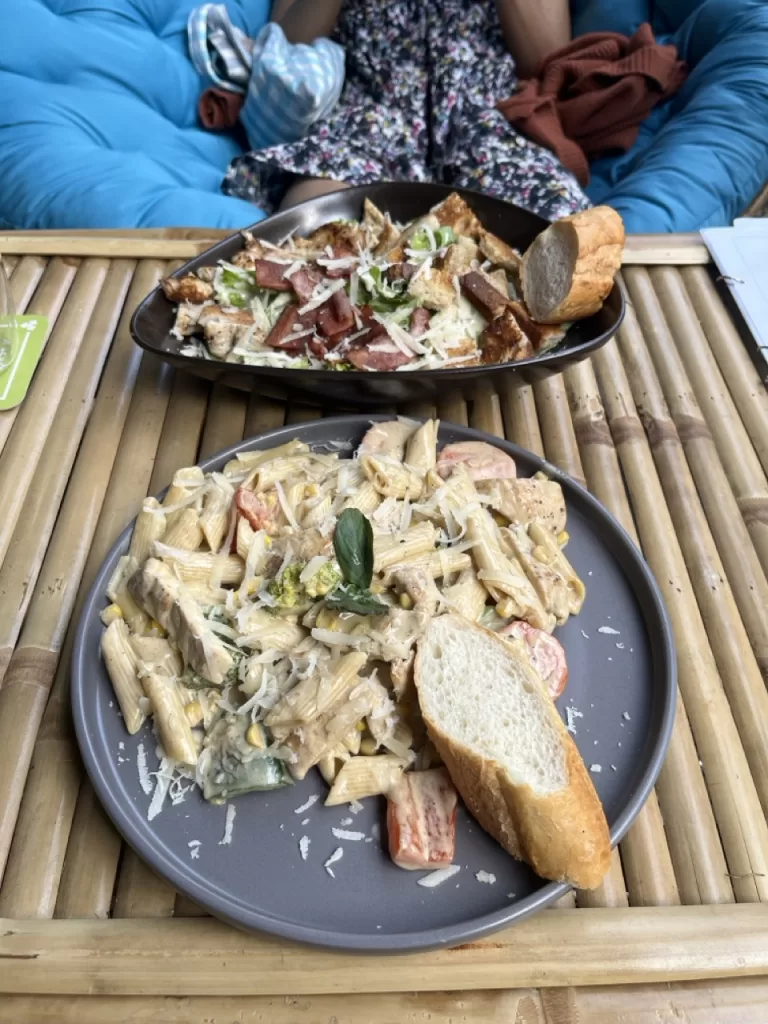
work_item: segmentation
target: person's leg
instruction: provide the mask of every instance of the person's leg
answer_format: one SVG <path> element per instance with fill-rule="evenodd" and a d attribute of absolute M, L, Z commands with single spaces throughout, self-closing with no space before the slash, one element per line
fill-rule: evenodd
<path fill-rule="evenodd" d="M 306 200 L 328 193 L 348 188 L 349 186 L 345 183 L 330 179 L 322 178 L 300 178 L 291 185 L 286 192 L 280 205 L 280 210 L 284 210 Z"/>

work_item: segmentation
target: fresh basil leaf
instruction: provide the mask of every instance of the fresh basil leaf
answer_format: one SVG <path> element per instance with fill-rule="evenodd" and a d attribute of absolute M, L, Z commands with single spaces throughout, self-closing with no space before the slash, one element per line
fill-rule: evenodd
<path fill-rule="evenodd" d="M 373 531 L 370 523 L 363 513 L 354 508 L 344 510 L 338 519 L 334 534 L 334 550 L 345 582 L 361 590 L 366 590 L 370 585 L 373 573 L 374 556 L 373 545 Z"/>
<path fill-rule="evenodd" d="M 381 602 L 368 589 L 362 589 L 349 585 L 342 584 L 333 591 L 326 599 L 326 604 L 328 608 L 346 611 L 362 615 L 374 615 L 385 614 L 390 610 L 389 606 Z"/>

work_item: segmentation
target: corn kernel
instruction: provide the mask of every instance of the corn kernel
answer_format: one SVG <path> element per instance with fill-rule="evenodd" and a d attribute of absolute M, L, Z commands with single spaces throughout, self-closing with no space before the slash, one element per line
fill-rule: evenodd
<path fill-rule="evenodd" d="M 305 484 L 305 492 L 304 490 L 305 497 L 316 497 L 319 493 L 319 489 L 316 483 Z"/>
<path fill-rule="evenodd" d="M 371 737 L 366 737 L 362 739 L 360 747 L 360 753 L 366 756 L 370 756 L 375 754 L 378 748 L 376 741 Z"/>
<path fill-rule="evenodd" d="M 327 608 L 322 608 L 318 614 L 316 624 L 318 628 L 331 630 L 335 629 L 338 623 L 338 615 Z"/>
<path fill-rule="evenodd" d="M 202 706 L 198 700 L 194 700 L 185 705 L 184 710 L 190 725 L 193 727 L 199 724 L 203 718 L 203 711 Z"/>
<path fill-rule="evenodd" d="M 542 563 L 547 564 L 551 563 L 551 557 L 549 551 L 541 545 L 535 545 L 531 553 L 534 559 Z"/>
<path fill-rule="evenodd" d="M 123 618 L 123 614 L 121 609 L 118 604 L 112 603 L 101 612 L 101 621 L 106 626 L 110 625 L 113 621 Z"/>
<path fill-rule="evenodd" d="M 357 731 L 363 733 L 366 729 L 365 721 L 361 720 L 356 723 L 356 727 Z"/>
<path fill-rule="evenodd" d="M 167 637 L 167 632 L 158 621 L 154 619 L 150 619 L 146 633 L 151 636 L 162 638 Z"/>
<path fill-rule="evenodd" d="M 370 629 L 370 625 L 369 620 L 365 619 L 351 629 L 350 635 L 357 636 L 365 636 L 369 635 Z"/>
<path fill-rule="evenodd" d="M 409 610 L 413 608 L 413 601 L 409 594 L 404 592 L 399 595 L 399 603 L 401 607 L 406 610 Z"/>
<path fill-rule="evenodd" d="M 268 550 L 272 545 L 272 540 L 270 536 L 266 536 L 264 540 L 265 546 Z"/>
<path fill-rule="evenodd" d="M 567 544 L 570 538 L 569 533 L 565 530 L 561 530 L 558 534 L 556 539 L 558 544 L 563 547 Z"/>
<path fill-rule="evenodd" d="M 258 723 L 253 723 L 248 729 L 246 735 L 246 740 L 249 745 L 258 749 L 263 749 L 265 745 L 264 735 L 260 726 Z"/>
<path fill-rule="evenodd" d="M 384 592 L 385 588 L 382 584 L 378 583 L 372 583 L 369 589 L 370 589 L 371 593 L 376 594 L 380 594 Z"/>

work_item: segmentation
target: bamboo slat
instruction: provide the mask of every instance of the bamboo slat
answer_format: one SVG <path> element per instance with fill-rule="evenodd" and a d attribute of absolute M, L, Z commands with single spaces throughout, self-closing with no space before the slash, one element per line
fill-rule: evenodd
<path fill-rule="evenodd" d="M 707 271 L 703 268 L 687 268 L 682 271 L 683 280 L 716 360 L 763 467 L 768 475 L 768 393 L 743 343 L 736 327 L 729 315 Z"/>
<path fill-rule="evenodd" d="M 54 908 L 58 884 L 82 773 L 71 731 L 68 702 L 69 661 L 73 633 L 70 629 L 59 664 L 30 767 L 30 775 L 19 814 L 0 896 L 0 912 L 9 916 L 50 916 Z M 85 567 L 72 621 L 75 625 L 87 591 L 115 536 L 135 514 L 146 492 L 153 458 L 169 399 L 170 373 L 151 357 L 145 355 L 113 468 L 110 487 L 104 503 Z M 96 874 L 100 852 L 92 849 L 89 870 Z M 36 839 L 41 831 L 53 840 L 42 847 Z"/>
<path fill-rule="evenodd" d="M 746 977 L 768 972 L 768 908 L 759 905 L 575 910 L 552 910 L 528 919 L 490 939 L 398 959 L 396 971 L 391 957 L 347 955 L 295 945 L 287 956 L 285 945 L 272 939 L 246 935 L 212 919 L 157 919 L 149 925 L 137 920 L 85 921 L 0 921 L 0 960 L 12 959 L 12 970 L 0 970 L 0 990 L 79 995 L 98 990 L 117 995 L 298 995 L 323 993 L 507 989 L 684 980 L 716 976 Z"/>
<path fill-rule="evenodd" d="M 4 558 L 36 468 L 47 440 L 61 398 L 68 381 L 84 333 L 99 295 L 108 267 L 105 260 L 86 260 L 78 270 L 73 284 L 54 326 L 30 388 L 29 398 L 21 407 L 12 432 L 0 456 L 0 489 L 3 495 L 3 517 L 0 521 L 0 560 Z M 67 267 L 62 269 L 62 281 L 69 277 Z"/>
<path fill-rule="evenodd" d="M 113 910 L 113 918 L 168 918 L 173 915 L 176 895 L 169 883 L 159 877 L 130 849 L 125 847 L 118 879 Z"/>
<path fill-rule="evenodd" d="M 49 318 L 45 341 L 47 345 L 52 329 L 70 286 L 78 265 L 78 261 L 53 260 L 47 265 L 39 259 L 25 257 L 17 268 L 11 280 L 11 291 L 17 313 L 25 312 L 28 302 L 32 303 L 35 313 Z M 30 404 L 28 398 L 25 403 L 12 409 L 0 412 L 0 453 L 3 451 L 13 426 L 24 407 Z"/>
<path fill-rule="evenodd" d="M 568 404 L 568 400 L 562 376 L 558 375 L 537 382 L 533 388 L 544 447 L 548 460 L 571 475 L 578 482 L 585 485 L 584 475 Z"/>
<path fill-rule="evenodd" d="M 644 552 L 665 597 L 675 635 L 680 688 L 705 774 L 736 896 L 740 900 L 763 899 L 768 892 L 765 873 L 767 829 L 758 797 L 697 604 L 676 533 L 631 393 L 623 389 L 627 382 L 621 362 L 615 361 L 613 381 L 598 375 L 609 420 L 622 463 Z M 628 367 L 633 367 L 633 353 L 638 343 L 634 313 L 630 307 L 620 335 L 621 350 Z M 722 901 L 730 898 L 726 879 L 716 876 L 707 878 Z M 628 369 L 639 396 L 645 396 L 646 379 Z M 669 829 L 678 827 L 661 805 Z M 702 875 L 694 874 L 697 884 L 708 876 L 702 864 Z M 596 364 L 605 366 L 606 347 Z M 691 858 L 697 855 L 695 848 L 688 848 Z M 660 797 L 663 791 L 663 781 L 658 788 Z"/>
<path fill-rule="evenodd" d="M 564 376 L 576 436 L 589 488 L 618 520 L 637 544 L 638 540 L 622 479 L 617 455 L 606 419 L 593 367 L 588 361 L 568 368 Z M 654 791 L 621 845 L 621 853 L 630 904 L 635 905 L 670 905 L 679 903 L 679 894 L 656 795 Z M 592 905 L 590 893 L 582 895 L 582 905 Z"/>
<path fill-rule="evenodd" d="M 84 436 L 66 495 L 16 649 L 0 693 L 0 748 L 8 754 L 0 760 L 0 879 L 4 869 L 37 732 L 57 667 L 57 659 L 72 609 L 80 576 L 88 554 L 136 379 L 140 356 L 130 337 L 129 322 L 132 298 L 139 300 L 147 283 L 156 273 L 156 268 L 139 269 L 136 274 L 96 398 L 94 410 Z"/>
<path fill-rule="evenodd" d="M 73 820 L 55 906 L 54 917 L 74 919 L 90 918 L 105 919 L 109 916 L 113 900 L 114 879 L 103 871 L 89 871 L 93 849 L 101 851 L 101 861 L 113 859 L 116 864 L 120 854 L 121 840 L 105 813 L 90 784 L 86 782 L 81 788 Z"/>
<path fill-rule="evenodd" d="M 680 272 L 674 268 L 658 268 L 651 271 L 650 279 L 674 339 L 674 346 L 690 382 L 715 444 L 724 471 L 730 483 L 764 571 L 768 571 L 768 483 L 754 448 L 713 354 Z M 664 371 L 660 368 L 660 377 L 664 380 Z"/>
<path fill-rule="evenodd" d="M 66 486 L 86 422 L 89 416 L 103 365 L 108 353 L 134 267 L 130 261 L 115 261 L 108 272 L 90 323 L 77 353 L 67 385 L 67 394 L 57 411 L 24 503 L 24 512 L 11 539 L 9 551 L 0 568 L 0 684 L 17 640 Z"/>
<path fill-rule="evenodd" d="M 8 278 L 11 275 L 16 266 L 19 261 L 19 256 L 6 256 L 2 258 L 3 267 Z"/>
<path fill-rule="evenodd" d="M 642 409 L 659 473 L 706 629 L 764 810 L 768 809 L 768 695 L 758 662 L 768 668 L 768 585 L 682 368 L 645 270 L 639 268 L 625 274 L 638 318 L 628 317 L 621 342 L 624 361 L 644 404 Z M 670 417 L 661 386 L 649 357 L 649 348 L 662 371 L 665 388 L 683 436 L 683 444 Z M 750 648 L 750 638 L 758 661 Z"/>
<path fill-rule="evenodd" d="M 121 257 L 189 260 L 232 232 L 213 231 L 198 240 L 190 238 L 159 238 L 153 233 L 135 232 L 95 233 L 15 232 L 11 234 L 0 234 L 0 252 L 8 254 L 32 254 L 46 256 L 66 255 L 70 256 L 115 258 Z M 635 235 L 627 237 L 624 254 L 624 264 L 705 264 L 710 261 L 709 252 L 697 233 L 674 235 Z"/>

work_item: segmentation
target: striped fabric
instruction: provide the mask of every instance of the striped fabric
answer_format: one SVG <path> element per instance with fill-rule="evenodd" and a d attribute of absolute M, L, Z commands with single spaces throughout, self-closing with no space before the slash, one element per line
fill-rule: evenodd
<path fill-rule="evenodd" d="M 215 87 L 246 95 L 240 117 L 253 150 L 301 139 L 313 124 L 328 116 L 337 102 L 344 83 L 344 51 L 339 45 L 327 39 L 319 39 L 310 45 L 289 43 L 279 25 L 268 22 L 253 41 L 231 22 L 224 4 L 206 4 L 192 11 L 188 21 L 188 33 L 190 56 L 197 70 Z"/>

